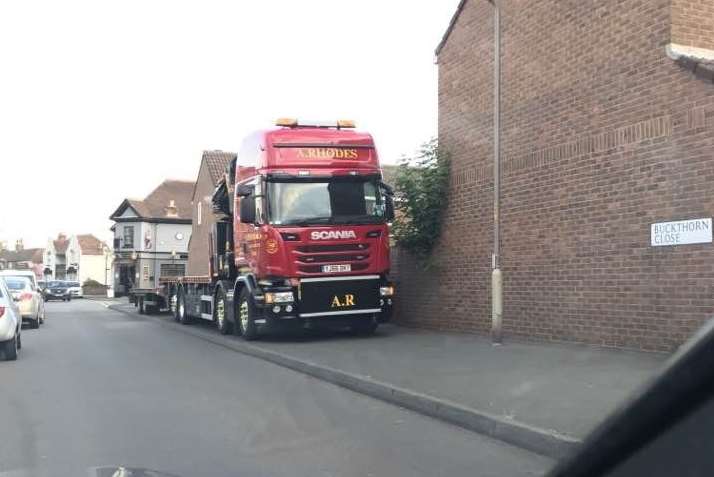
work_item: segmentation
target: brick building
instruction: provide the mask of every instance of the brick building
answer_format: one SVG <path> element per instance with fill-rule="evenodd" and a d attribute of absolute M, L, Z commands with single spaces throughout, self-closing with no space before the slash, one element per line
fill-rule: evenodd
<path fill-rule="evenodd" d="M 653 223 L 714 216 L 714 3 L 695 0 L 502 0 L 502 266 L 504 273 L 504 333 L 537 340 L 584 342 L 608 346 L 664 350 L 675 348 L 714 313 L 714 247 L 711 243 L 660 247 L 650 246 L 650 228 Z M 470 332 L 487 332 L 490 328 L 490 286 L 493 225 L 493 120 L 493 6 L 486 0 L 466 0 L 461 3 L 436 53 L 439 72 L 439 141 L 452 155 L 450 199 L 442 236 L 435 253 L 436 269 L 423 274 L 403 255 L 398 256 L 400 289 L 398 320 L 406 324 Z"/>

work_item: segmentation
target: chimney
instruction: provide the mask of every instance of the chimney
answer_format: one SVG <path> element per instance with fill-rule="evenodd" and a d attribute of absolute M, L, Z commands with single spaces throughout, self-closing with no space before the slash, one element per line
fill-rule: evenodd
<path fill-rule="evenodd" d="M 169 203 L 168 207 L 166 209 L 166 217 L 178 217 L 178 213 L 176 205 L 174 200 L 170 200 Z"/>
<path fill-rule="evenodd" d="M 15 247 L 15 251 L 18 252 L 23 251 L 24 249 L 23 239 L 18 239 L 16 242 Z"/>

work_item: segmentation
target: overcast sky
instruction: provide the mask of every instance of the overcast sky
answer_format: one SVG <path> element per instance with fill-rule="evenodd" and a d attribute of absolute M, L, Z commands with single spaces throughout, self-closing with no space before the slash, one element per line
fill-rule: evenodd
<path fill-rule="evenodd" d="M 48 238 L 59 233 L 93 233 L 107 240 L 110 214 L 125 197 L 143 197 L 165 178 L 196 179 L 202 149 L 236 150 L 245 133 L 268 126 L 279 116 L 319 119 L 350 118 L 375 135 L 383 162 L 392 163 L 436 134 L 437 76 L 433 52 L 459 0 L 294 0 L 162 2 L 145 0 L 101 1 L 0 1 L 0 237 L 11 245 L 22 236 L 26 246 L 44 246 Z"/>

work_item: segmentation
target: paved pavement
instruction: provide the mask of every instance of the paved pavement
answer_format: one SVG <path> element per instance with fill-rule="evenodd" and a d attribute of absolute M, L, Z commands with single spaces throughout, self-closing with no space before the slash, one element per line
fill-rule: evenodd
<path fill-rule="evenodd" d="M 181 476 L 380 476 L 541 475 L 553 462 L 528 452 L 233 351 L 186 334 L 173 331 L 154 321 L 105 309 L 100 302 L 75 300 L 69 303 L 48 303 L 48 320 L 40 330 L 23 330 L 23 349 L 17 362 L 0 362 L 0 420 L 4 434 L 0 450 L 0 477 L 87 476 L 90 469 L 108 465 L 147 468 Z M 316 345 L 332 340 L 322 338 Z"/>
<path fill-rule="evenodd" d="M 612 410 L 659 370 L 665 361 L 667 355 L 596 348 L 576 345 L 508 342 L 495 348 L 488 339 L 479 336 L 414 330 L 385 325 L 373 338 L 362 339 L 345 334 L 296 340 L 288 336 L 273 336 L 261 341 L 260 346 L 319 364 L 362 375 L 441 398 L 508 419 L 582 438 Z"/>

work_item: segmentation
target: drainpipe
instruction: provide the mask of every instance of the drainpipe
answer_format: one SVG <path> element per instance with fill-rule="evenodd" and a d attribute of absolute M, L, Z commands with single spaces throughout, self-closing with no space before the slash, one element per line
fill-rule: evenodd
<path fill-rule="evenodd" d="M 501 166 L 501 49 L 500 0 L 488 0 L 494 7 L 494 135 L 494 156 L 493 160 L 494 184 L 494 237 L 492 261 L 492 322 L 491 335 L 493 344 L 498 345 L 502 344 L 503 282 L 503 276 L 500 266 L 500 208 Z"/>

